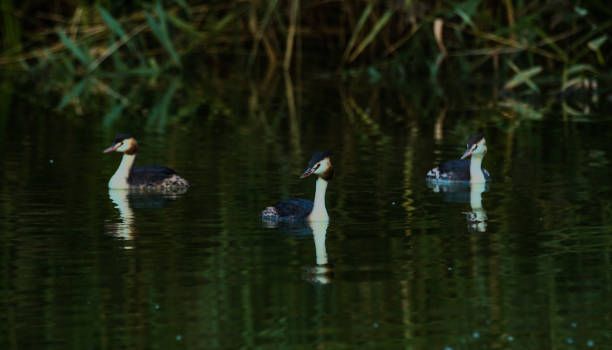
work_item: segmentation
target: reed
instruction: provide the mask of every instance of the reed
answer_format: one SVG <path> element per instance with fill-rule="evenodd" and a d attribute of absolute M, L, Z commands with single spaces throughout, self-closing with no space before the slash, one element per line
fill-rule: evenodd
<path fill-rule="evenodd" d="M 563 2 L 506 0 L 499 2 L 468 0 L 461 2 L 432 2 L 423 0 L 387 1 L 368 0 L 356 1 L 331 0 L 289 1 L 226 1 L 216 0 L 203 3 L 187 0 L 142 2 L 139 6 L 116 5 L 103 1 L 90 5 L 74 0 L 59 0 L 52 6 L 37 0 L 26 2 L 19 10 L 14 0 L 3 3 L 5 14 L 3 37 L 5 46 L 0 55 L 0 66 L 7 70 L 54 71 L 53 77 L 68 76 L 77 83 L 65 97 L 72 100 L 92 84 L 79 85 L 84 76 L 98 75 L 99 82 L 109 75 L 157 76 L 162 73 L 200 66 L 233 65 L 252 75 L 261 65 L 287 70 L 317 67 L 351 76 L 350 72 L 361 71 L 376 79 L 382 76 L 397 79 L 427 74 L 432 81 L 494 75 L 499 80 L 493 83 L 507 91 L 518 91 L 538 94 L 544 89 L 552 88 L 565 92 L 592 85 L 584 82 L 597 78 L 608 69 L 612 5 L 596 2 L 573 5 Z M 42 17 L 49 20 L 35 24 L 29 19 Z M 61 108 L 70 103 L 62 100 Z"/>

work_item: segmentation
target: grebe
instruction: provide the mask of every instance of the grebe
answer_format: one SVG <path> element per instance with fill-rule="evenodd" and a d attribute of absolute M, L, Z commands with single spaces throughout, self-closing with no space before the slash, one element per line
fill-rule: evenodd
<path fill-rule="evenodd" d="M 331 151 L 324 152 L 315 152 L 312 157 L 307 168 L 300 177 L 301 179 L 309 176 L 313 174 L 317 176 L 314 202 L 310 200 L 295 198 L 280 201 L 275 204 L 264 209 L 261 214 L 264 221 L 294 221 L 298 220 L 317 221 L 328 221 L 329 217 L 325 205 L 325 194 L 329 180 L 333 177 L 334 170 L 330 161 Z"/>
<path fill-rule="evenodd" d="M 486 142 L 483 133 L 476 135 L 472 135 L 468 138 L 467 149 L 459 160 L 453 160 L 446 162 L 431 170 L 427 174 L 427 180 L 435 182 L 458 182 L 481 183 L 490 181 L 490 175 L 487 170 L 481 168 L 482 161 L 487 151 Z M 471 156 L 469 160 L 466 157 Z"/>
<path fill-rule="evenodd" d="M 108 184 L 110 189 L 129 189 L 152 190 L 174 190 L 189 187 L 189 183 L 172 169 L 161 166 L 152 166 L 134 167 L 133 165 L 138 148 L 138 144 L 135 138 L 129 134 L 118 134 L 113 141 L 113 145 L 104 150 L 103 153 L 108 153 L 114 151 L 123 153 L 123 158 L 117 170 L 111 178 Z"/>

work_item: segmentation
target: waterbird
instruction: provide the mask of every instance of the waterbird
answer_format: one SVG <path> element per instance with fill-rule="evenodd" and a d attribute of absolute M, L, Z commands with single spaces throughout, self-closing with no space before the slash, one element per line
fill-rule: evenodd
<path fill-rule="evenodd" d="M 325 204 L 325 195 L 328 183 L 333 177 L 334 169 L 330 161 L 331 151 L 315 152 L 312 157 L 306 170 L 301 174 L 300 179 L 305 178 L 313 174 L 317 176 L 314 201 L 298 198 L 293 198 L 280 201 L 273 205 L 265 208 L 261 214 L 262 220 L 269 222 L 273 222 L 277 221 L 286 222 L 305 220 L 310 222 L 315 221 L 328 221 L 329 219 Z"/>
<path fill-rule="evenodd" d="M 175 170 L 162 166 L 147 166 L 133 167 L 138 148 L 138 143 L 132 134 L 117 134 L 111 146 L 104 150 L 103 153 L 108 153 L 114 151 L 123 153 L 122 160 L 118 168 L 108 183 L 109 189 L 131 189 L 163 191 L 182 189 L 186 188 L 190 186 L 187 180 L 178 175 Z"/>
<path fill-rule="evenodd" d="M 458 182 L 481 183 L 490 181 L 490 173 L 486 170 L 481 168 L 482 161 L 487 151 L 486 141 L 483 133 L 475 135 L 470 135 L 468 139 L 467 148 L 460 159 L 448 161 L 435 168 L 430 170 L 427 174 L 427 180 L 434 182 Z M 465 158 L 470 157 L 470 159 Z"/>

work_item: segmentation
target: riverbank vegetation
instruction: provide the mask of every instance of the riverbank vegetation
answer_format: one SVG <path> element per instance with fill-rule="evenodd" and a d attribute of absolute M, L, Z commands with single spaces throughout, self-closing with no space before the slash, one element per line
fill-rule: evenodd
<path fill-rule="evenodd" d="M 496 2 L 473 0 L 454 2 L 411 0 L 380 1 L 280 0 L 260 1 L 144 1 L 136 5 L 105 1 L 86 2 L 71 0 L 18 2 L 9 0 L 3 3 L 3 48 L 0 57 L 0 66 L 6 71 L 24 71 L 47 90 L 62 91 L 58 109 L 71 105 L 77 112 L 85 106 L 78 99 L 101 95 L 114 102 L 108 113 L 111 117 L 118 115 L 142 95 L 142 89 L 125 80 L 134 78 L 146 85 L 159 87 L 157 104 L 149 109 L 153 119 L 159 120 L 182 84 L 167 76 L 201 77 L 222 76 L 237 72 L 245 78 L 265 80 L 282 71 L 293 77 L 307 74 L 351 81 L 359 79 L 372 83 L 384 80 L 400 86 L 416 79 L 437 88 L 458 81 L 477 81 L 488 86 L 493 95 L 498 97 L 552 94 L 562 97 L 569 94 L 585 94 L 588 101 L 597 100 L 609 78 L 610 44 L 612 6 L 602 1 L 534 1 L 508 0 Z M 581 115 L 581 111 L 570 108 L 571 113 Z"/>

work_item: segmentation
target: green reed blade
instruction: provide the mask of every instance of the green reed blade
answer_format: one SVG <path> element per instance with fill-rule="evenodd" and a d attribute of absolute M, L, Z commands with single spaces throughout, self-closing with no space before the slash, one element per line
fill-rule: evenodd
<path fill-rule="evenodd" d="M 110 13 L 100 6 L 98 4 L 97 9 L 101 16 L 101 17 L 107 25 L 121 40 L 125 42 L 126 46 L 143 62 L 144 58 L 142 51 L 138 50 L 135 44 L 131 39 L 132 38 L 127 36 L 133 36 L 133 32 L 128 35 L 124 30 L 118 20 L 115 19 Z"/>
<path fill-rule="evenodd" d="M 158 104 L 151 109 L 145 125 L 145 129 L 147 130 L 151 130 L 153 125 L 156 123 L 160 114 L 160 108 Z"/>
<path fill-rule="evenodd" d="M 374 39 L 380 31 L 386 24 L 395 12 L 392 10 L 387 10 L 374 26 L 373 28 L 363 41 L 358 46 L 348 60 L 350 61 L 354 60 Z"/>
<path fill-rule="evenodd" d="M 166 37 L 167 35 L 167 30 L 165 18 L 165 12 L 162 5 L 161 1 L 157 1 L 156 3 L 155 10 L 157 14 L 158 18 L 160 22 L 160 28 L 163 32 Z"/>
<path fill-rule="evenodd" d="M 175 0 L 175 1 L 187 14 L 190 18 L 192 16 L 192 12 L 190 7 L 189 6 L 186 2 L 185 0 Z"/>
<path fill-rule="evenodd" d="M 89 79 L 84 79 L 75 86 L 73 88 L 68 94 L 64 95 L 62 99 L 57 107 L 58 111 L 62 109 L 71 102 L 73 98 L 77 97 L 82 93 L 84 88 L 89 81 Z"/>
<path fill-rule="evenodd" d="M 97 5 L 97 9 L 105 23 L 109 26 L 108 27 L 120 37 L 125 37 L 126 33 L 123 29 L 120 24 L 112 15 L 99 5 Z"/>
<path fill-rule="evenodd" d="M 511 89 L 522 84 L 528 85 L 532 90 L 539 91 L 539 89 L 536 84 L 531 81 L 532 77 L 538 74 L 542 71 L 542 66 L 536 66 L 522 71 L 518 71 L 515 76 L 508 81 L 504 86 L 507 89 Z M 507 63 L 512 67 L 517 67 L 513 64 Z M 517 69 L 513 68 L 515 71 Z"/>
<path fill-rule="evenodd" d="M 60 28 L 57 28 L 57 32 L 61 40 L 64 44 L 70 51 L 82 64 L 87 65 L 89 64 L 90 60 L 88 56 L 71 40 L 66 35 Z"/>
<path fill-rule="evenodd" d="M 366 21 L 372 10 L 374 5 L 374 0 L 367 5 L 359 19 L 353 31 L 350 39 L 345 50 L 343 55 L 343 59 L 346 60 L 349 56 L 349 55 L 357 40 L 358 36 L 362 29 Z"/>
<path fill-rule="evenodd" d="M 552 47 L 552 48 L 559 56 L 563 61 L 567 61 L 568 57 L 567 52 L 560 48 L 550 36 L 540 28 L 536 26 L 532 26 L 532 30 L 536 32 L 539 36 L 543 38 L 546 43 L 547 44 Z"/>
<path fill-rule="evenodd" d="M 166 91 L 155 107 L 153 108 L 149 117 L 146 124 L 146 128 L 150 130 L 157 123 L 157 131 L 161 132 L 166 126 L 170 110 L 171 103 L 174 96 L 179 86 L 180 78 L 176 78 L 172 80 L 169 88 Z"/>
<path fill-rule="evenodd" d="M 587 44 L 590 49 L 594 51 L 598 51 L 602 44 L 607 40 L 607 38 L 606 34 L 588 42 L 588 44 Z"/>
<path fill-rule="evenodd" d="M 576 64 L 578 65 L 573 65 L 568 68 L 566 72 L 567 75 L 569 76 L 576 73 L 580 73 L 588 71 L 595 73 L 597 73 L 597 71 L 592 65 L 586 64 Z"/>
<path fill-rule="evenodd" d="M 603 35 L 593 40 L 589 41 L 587 45 L 589 49 L 590 49 L 595 52 L 599 63 L 603 66 L 605 64 L 605 60 L 601 52 L 600 48 L 607 39 L 607 35 Z"/>
<path fill-rule="evenodd" d="M 510 109 L 514 111 L 518 114 L 521 119 L 537 120 L 541 120 L 545 115 L 541 111 L 534 108 L 530 104 L 512 100 L 506 100 L 500 102 L 498 106 Z"/>
<path fill-rule="evenodd" d="M 190 34 L 199 38 L 204 36 L 205 35 L 194 28 L 190 23 L 186 22 L 174 15 L 168 12 L 167 17 L 168 15 L 168 20 L 178 28 L 179 28 Z"/>
<path fill-rule="evenodd" d="M 161 5 L 161 2 L 158 2 L 156 6 L 156 10 L 159 21 L 159 24 L 155 21 L 152 15 L 148 12 L 146 12 L 146 18 L 149 25 L 153 32 L 169 54 L 174 62 L 177 66 L 182 68 L 179 56 L 174 47 L 170 39 L 168 34 L 167 29 L 165 18 L 165 13 Z"/>
<path fill-rule="evenodd" d="M 455 5 L 454 11 L 463 21 L 471 27 L 475 28 L 472 18 L 476 11 L 480 3 L 480 0 L 468 0 L 460 4 Z"/>
<path fill-rule="evenodd" d="M 212 29 L 215 32 L 219 31 L 222 29 L 229 23 L 238 15 L 234 13 L 229 13 L 220 20 L 217 22 L 215 24 Z"/>
<path fill-rule="evenodd" d="M 106 114 L 103 118 L 103 124 L 105 127 L 109 127 L 121 114 L 127 105 L 123 103 L 118 103 L 117 105 L 113 106 L 113 107 L 110 112 Z"/>
<path fill-rule="evenodd" d="M 126 71 L 128 68 L 126 64 L 122 60 L 120 55 L 113 54 L 111 57 L 113 64 L 115 68 L 115 71 Z"/>

